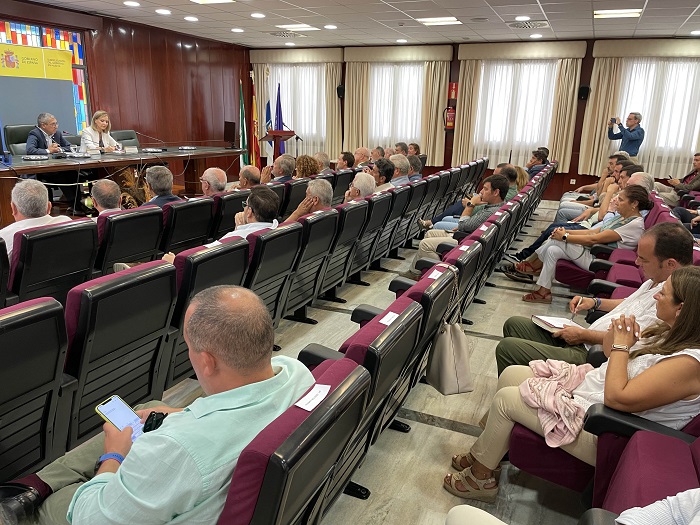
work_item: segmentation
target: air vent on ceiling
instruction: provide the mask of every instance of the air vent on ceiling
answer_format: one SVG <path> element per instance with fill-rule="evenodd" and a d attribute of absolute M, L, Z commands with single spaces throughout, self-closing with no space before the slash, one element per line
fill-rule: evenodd
<path fill-rule="evenodd" d="M 276 31 L 278 32 L 273 32 L 267 33 L 270 35 L 276 37 L 287 39 L 299 38 L 303 38 L 307 36 L 305 35 L 291 31 Z"/>
<path fill-rule="evenodd" d="M 547 21 L 525 21 L 523 22 L 516 22 L 508 23 L 507 25 L 512 28 L 519 29 L 539 29 L 551 27 Z"/>

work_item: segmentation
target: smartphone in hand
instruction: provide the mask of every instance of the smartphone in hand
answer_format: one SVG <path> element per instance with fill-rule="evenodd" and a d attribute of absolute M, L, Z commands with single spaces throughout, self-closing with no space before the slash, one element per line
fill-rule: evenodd
<path fill-rule="evenodd" d="M 95 408 L 96 412 L 106 421 L 111 423 L 121 431 L 128 427 L 132 427 L 132 442 L 143 433 L 143 426 L 138 415 L 134 410 L 117 395 L 113 395 Z"/>

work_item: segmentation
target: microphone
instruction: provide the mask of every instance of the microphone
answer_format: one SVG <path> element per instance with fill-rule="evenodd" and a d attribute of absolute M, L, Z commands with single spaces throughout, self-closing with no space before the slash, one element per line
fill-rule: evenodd
<path fill-rule="evenodd" d="M 146 134 L 134 130 L 136 134 L 156 141 L 161 143 L 166 144 L 166 141 L 164 141 L 158 138 L 150 136 Z"/>
<path fill-rule="evenodd" d="M 290 131 L 293 131 L 295 134 L 295 140 L 298 140 L 303 142 L 303 139 L 290 128 L 285 124 L 283 122 L 283 127 Z"/>

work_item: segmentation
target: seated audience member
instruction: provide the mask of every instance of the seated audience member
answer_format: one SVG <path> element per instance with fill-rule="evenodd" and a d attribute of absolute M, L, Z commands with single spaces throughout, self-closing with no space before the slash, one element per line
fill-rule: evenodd
<path fill-rule="evenodd" d="M 27 138 L 26 149 L 26 155 L 49 155 L 71 151 L 70 144 L 58 129 L 58 122 L 55 116 L 49 113 L 40 113 L 37 118 L 37 127 L 31 130 Z M 78 198 L 77 184 L 80 180 L 78 171 L 60 171 L 58 172 L 47 172 L 36 175 L 38 179 L 49 183 L 66 184 L 60 188 L 71 208 L 68 212 L 83 216 L 89 211 Z M 49 193 L 49 201 L 54 200 L 50 189 Z"/>
<path fill-rule="evenodd" d="M 391 155 L 389 160 L 394 164 L 395 168 L 394 176 L 392 177 L 391 182 L 392 186 L 396 187 L 402 185 L 409 184 L 410 182 L 408 175 L 410 165 L 405 155 L 401 154 Z"/>
<path fill-rule="evenodd" d="M 394 148 L 389 146 L 390 147 L 385 148 L 384 151 L 384 158 L 389 159 L 390 159 L 391 156 L 395 154 L 395 150 Z"/>
<path fill-rule="evenodd" d="M 320 171 L 320 164 L 316 159 L 308 155 L 300 155 L 296 160 L 296 173 L 293 179 L 302 179 L 317 175 Z"/>
<path fill-rule="evenodd" d="M 509 365 L 527 365 L 530 361 L 538 359 L 555 359 L 581 365 L 586 362 L 588 351 L 600 349 L 604 334 L 612 318 L 618 317 L 622 314 L 635 316 L 643 330 L 654 321 L 654 302 L 653 295 L 659 291 L 663 283 L 678 268 L 691 265 L 693 261 L 693 236 L 678 223 L 660 223 L 645 231 L 638 243 L 636 264 L 640 267 L 647 280 L 631 295 L 624 299 L 603 299 L 575 296 L 568 305 L 572 313 L 581 313 L 591 310 L 609 312 L 586 328 L 572 325 L 551 333 L 535 325 L 529 317 L 513 316 L 506 321 L 503 328 L 504 337 L 495 349 L 499 376 Z"/>
<path fill-rule="evenodd" d="M 673 209 L 672 214 L 679 219 L 688 230 L 690 230 L 693 235 L 697 237 L 700 233 L 700 228 L 697 223 L 700 223 L 700 217 L 698 214 L 698 210 L 691 209 L 687 209 L 682 207 L 677 207 Z"/>
<path fill-rule="evenodd" d="M 327 210 L 331 208 L 333 193 L 332 185 L 328 181 L 321 179 L 316 179 L 310 181 L 306 191 L 306 197 L 298 206 L 294 212 L 288 217 L 285 223 L 294 222 L 304 215 L 318 211 Z"/>
<path fill-rule="evenodd" d="M 550 447 L 558 447 L 590 465 L 595 465 L 597 437 L 583 430 L 583 415 L 592 404 L 603 403 L 613 409 L 636 414 L 678 430 L 700 412 L 700 331 L 696 328 L 700 322 L 700 268 L 690 266 L 675 271 L 655 295 L 657 321 L 645 330 L 641 329 L 634 316 L 621 315 L 613 320 L 603 338 L 603 349 L 609 360 L 596 369 L 589 365 L 573 365 L 558 361 L 534 361 L 531 366 L 510 366 L 499 378 L 497 391 L 487 415 L 484 430 L 468 452 L 453 456 L 452 465 L 460 472 L 447 475 L 443 481 L 445 489 L 462 498 L 493 502 L 498 492 L 498 483 L 495 477 L 500 461 L 508 450 L 513 426 L 518 423 L 543 436 Z"/>
<path fill-rule="evenodd" d="M 441 213 L 429 220 L 417 219 L 419 227 L 423 230 L 427 230 L 434 227 L 432 226 L 448 218 L 455 217 L 461 217 L 465 209 L 467 201 L 468 203 L 473 196 L 469 195 L 464 198 L 457 201 L 448 207 Z M 493 175 L 501 175 L 503 171 L 500 171 L 506 167 L 515 167 L 511 164 L 505 163 L 500 163 L 494 170 Z M 478 212 L 481 208 L 476 208 L 473 213 Z"/>
<path fill-rule="evenodd" d="M 608 177 L 612 177 L 615 166 L 620 160 L 629 160 L 629 155 L 625 152 L 616 152 L 608 157 L 608 161 L 606 166 L 602 172 L 597 183 L 581 186 L 570 192 L 564 193 L 560 199 L 560 203 L 568 201 L 586 200 L 591 198 L 595 199 L 595 196 L 601 193 L 603 184 Z"/>
<path fill-rule="evenodd" d="M 409 171 L 408 173 L 409 181 L 412 182 L 422 179 L 422 175 L 421 173 L 422 167 L 422 163 L 420 159 L 417 155 L 408 155 L 407 159 L 409 163 Z"/>
<path fill-rule="evenodd" d="M 155 401 L 136 409 L 143 422 L 152 411 L 168 414 L 159 428 L 142 434 L 132 443 L 130 426 L 121 432 L 111 423 L 104 423 L 103 433 L 38 472 L 15 481 L 27 486 L 26 494 L 0 501 L 0 511 L 17 519 L 38 510 L 34 523 L 52 525 L 69 522 L 73 525 L 131 523 L 216 523 L 225 503 L 232 474 L 241 453 L 254 437 L 300 398 L 314 382 L 313 376 L 299 361 L 285 356 L 272 357 L 274 331 L 267 307 L 252 291 L 237 286 L 217 286 L 202 291 L 193 298 L 185 314 L 184 334 L 189 350 L 189 358 L 205 395 L 184 408 L 172 408 Z"/>
<path fill-rule="evenodd" d="M 404 272 L 403 276 L 415 279 L 420 278 L 420 271 L 416 269 L 416 264 L 419 259 L 426 258 L 439 261 L 440 257 L 436 251 L 438 246 L 443 243 L 451 244 L 456 246 L 459 242 L 452 237 L 453 231 L 471 233 L 484 223 L 490 216 L 502 206 L 509 187 L 508 179 L 502 175 L 493 175 L 485 179 L 481 191 L 470 198 L 466 203 L 464 212 L 452 232 L 441 229 L 434 229 L 426 233 L 425 238 L 420 241 L 418 251 L 408 272 Z M 485 204 L 477 210 L 479 204 Z"/>
<path fill-rule="evenodd" d="M 278 195 L 265 185 L 259 185 L 252 188 L 247 200 L 243 205 L 244 209 L 242 212 L 238 212 L 235 216 L 236 229 L 224 235 L 220 240 L 236 237 L 241 238 L 246 238 L 249 234 L 266 228 L 273 229 L 278 226 L 277 216 L 280 204 Z M 212 246 L 218 244 L 217 240 L 216 242 L 206 246 Z"/>
<path fill-rule="evenodd" d="M 162 208 L 166 203 L 179 201 L 183 200 L 172 194 L 173 179 L 173 175 L 171 171 L 164 166 L 152 166 L 146 169 L 146 182 L 150 190 L 155 196 L 141 206 L 154 204 Z"/>
<path fill-rule="evenodd" d="M 117 141 L 111 137 L 110 133 L 111 127 L 111 122 L 108 113 L 102 110 L 98 110 L 93 114 L 90 126 L 82 130 L 81 137 L 80 151 L 85 152 L 89 149 L 98 149 L 102 152 L 114 152 L 117 146 Z"/>
<path fill-rule="evenodd" d="M 515 171 L 516 169 L 517 176 L 516 180 L 516 184 L 518 191 L 522 190 L 529 182 L 529 176 L 527 172 L 524 167 L 518 166 L 514 166 Z"/>
<path fill-rule="evenodd" d="M 121 190 L 118 184 L 109 179 L 99 179 L 93 183 L 91 193 L 94 208 L 98 211 L 99 215 L 110 212 L 121 210 Z M 97 221 L 97 217 L 93 217 L 93 221 Z"/>
<path fill-rule="evenodd" d="M 323 175 L 327 174 L 331 174 L 335 172 L 330 168 L 330 158 L 328 154 L 324 152 L 317 152 L 313 157 L 319 162 L 320 168 L 319 174 Z"/>
<path fill-rule="evenodd" d="M 408 155 L 408 145 L 404 142 L 397 142 L 395 145 L 395 154 L 400 154 L 406 156 Z"/>
<path fill-rule="evenodd" d="M 547 162 L 547 155 L 542 149 L 537 149 L 532 152 L 531 158 L 526 164 L 526 166 L 529 178 L 531 179 L 541 171 L 546 166 Z"/>
<path fill-rule="evenodd" d="M 394 187 L 394 186 L 391 182 L 395 172 L 395 165 L 389 160 L 382 158 L 375 161 L 371 169 L 367 167 L 363 171 L 373 176 L 376 184 L 376 187 L 374 193 L 377 193 L 388 190 Z"/>
<path fill-rule="evenodd" d="M 413 155 L 418 156 L 421 154 L 420 147 L 417 143 L 409 143 L 408 146 L 408 151 L 407 155 Z"/>
<path fill-rule="evenodd" d="M 655 183 L 655 189 L 667 205 L 672 208 L 677 206 L 679 202 L 679 198 L 678 191 L 700 191 L 700 152 L 694 154 L 692 164 L 693 168 L 691 172 L 682 179 L 667 179 L 670 186 L 660 183 Z"/>
<path fill-rule="evenodd" d="M 11 211 L 15 222 L 0 229 L 0 236 L 5 242 L 8 257 L 11 258 L 13 248 L 14 234 L 20 231 L 35 227 L 71 221 L 70 217 L 64 216 L 50 216 L 52 206 L 48 199 L 48 190 L 42 182 L 30 178 L 16 183 L 11 192 Z"/>
<path fill-rule="evenodd" d="M 606 244 L 615 248 L 636 249 L 639 239 L 644 231 L 644 224 L 640 211 L 652 209 L 653 205 L 646 190 L 639 186 L 629 186 L 618 194 L 618 217 L 598 228 L 587 230 L 568 230 L 562 227 L 554 230 L 549 240 L 536 250 L 536 254 L 525 261 L 515 264 L 515 268 L 518 272 L 530 275 L 539 275 L 537 282 L 540 288 L 523 296 L 522 301 L 548 304 L 552 302 L 551 289 L 557 261 L 561 259 L 573 261 L 580 268 L 587 269 L 595 258 L 589 248 L 595 244 Z"/>
<path fill-rule="evenodd" d="M 336 170 L 348 169 L 353 168 L 355 159 L 353 154 L 349 152 L 342 152 L 339 157 L 337 161 L 335 166 Z"/>
<path fill-rule="evenodd" d="M 376 189 L 376 183 L 373 176 L 364 172 L 358 172 L 349 186 L 349 188 L 345 193 L 344 204 L 354 200 L 363 199 L 375 193 Z"/>
<path fill-rule="evenodd" d="M 553 231 L 558 228 L 562 227 L 569 230 L 590 230 L 595 224 L 600 223 L 604 224 L 614 219 L 619 216 L 618 212 L 610 210 L 610 205 L 613 198 L 612 192 L 608 192 L 601 203 L 599 208 L 590 208 L 592 213 L 585 212 L 571 222 L 554 223 L 544 230 L 537 240 L 529 246 L 514 254 L 506 254 L 505 257 L 514 262 L 521 262 L 532 256 L 539 247 L 550 238 Z M 650 193 L 653 191 L 654 183 L 654 179 L 650 174 L 642 172 L 635 173 L 628 177 L 627 172 L 623 172 L 620 177 L 620 186 L 622 190 L 629 185 L 637 185 L 643 187 Z M 649 210 L 641 210 L 641 216 L 645 218 Z"/>
<path fill-rule="evenodd" d="M 227 182 L 227 176 L 224 170 L 216 167 L 212 167 L 205 170 L 200 179 L 202 192 L 204 196 L 211 196 L 225 191 Z"/>
<path fill-rule="evenodd" d="M 370 161 L 370 152 L 368 148 L 364 147 L 360 147 L 355 150 L 354 155 L 354 167 L 364 167 L 368 165 Z"/>
<path fill-rule="evenodd" d="M 371 156 L 370 158 L 371 162 L 377 162 L 375 161 L 381 158 L 384 158 L 385 153 L 383 148 L 380 146 L 376 146 L 375 148 L 371 150 Z"/>
<path fill-rule="evenodd" d="M 250 166 L 245 166 L 240 170 L 239 177 L 239 182 L 238 189 L 250 189 L 255 186 L 259 185 L 261 182 L 261 174 L 260 170 L 256 167 Z"/>
<path fill-rule="evenodd" d="M 296 167 L 296 161 L 294 157 L 288 154 L 283 154 L 275 159 L 273 165 L 264 167 L 261 173 L 260 183 L 265 183 L 274 182 L 283 183 L 292 180 L 293 175 Z"/>

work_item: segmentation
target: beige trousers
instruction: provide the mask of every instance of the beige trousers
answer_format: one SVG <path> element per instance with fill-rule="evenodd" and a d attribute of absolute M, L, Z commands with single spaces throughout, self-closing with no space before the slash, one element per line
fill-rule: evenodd
<path fill-rule="evenodd" d="M 420 241 L 417 253 L 414 258 L 411 269 L 412 273 L 419 273 L 416 269 L 416 263 L 419 259 L 424 258 L 440 261 L 440 257 L 437 252 L 437 247 L 443 243 L 448 243 L 457 246 L 458 241 L 452 238 L 452 233 L 445 230 L 433 229 L 426 232 L 424 239 Z"/>

